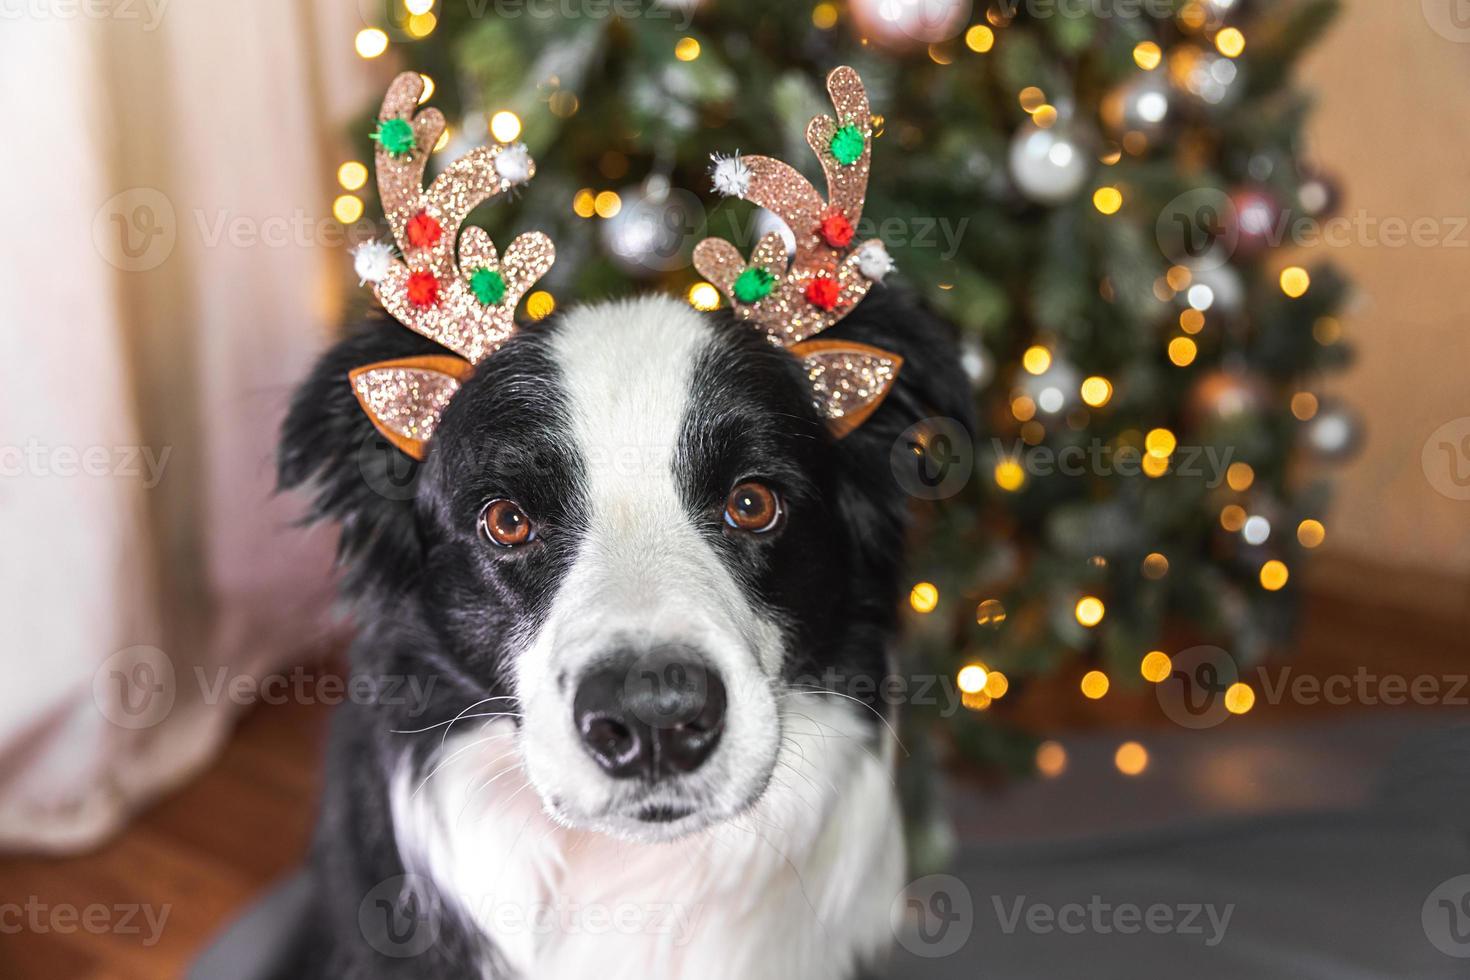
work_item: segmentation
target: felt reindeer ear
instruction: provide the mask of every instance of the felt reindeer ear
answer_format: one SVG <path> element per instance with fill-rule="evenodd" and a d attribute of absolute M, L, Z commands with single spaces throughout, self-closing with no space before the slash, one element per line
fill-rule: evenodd
<path fill-rule="evenodd" d="M 367 365 L 349 373 L 354 392 L 379 431 L 407 454 L 421 460 L 444 407 L 477 365 L 501 347 L 516 330 L 515 311 L 521 297 L 550 269 L 556 255 L 551 239 L 537 231 L 519 235 L 501 255 L 485 231 L 473 226 L 459 231 L 467 215 L 482 202 L 534 177 L 535 166 L 523 144 L 477 147 L 444 170 L 425 191 L 423 180 L 430 153 L 446 127 L 442 114 L 432 107 L 415 113 L 424 85 L 422 75 L 407 71 L 394 79 L 382 104 L 376 131 L 375 167 L 380 198 L 398 250 L 383 242 L 369 242 L 356 251 L 356 270 L 364 282 L 371 282 L 382 306 L 400 323 L 460 356 L 431 356 Z"/>
<path fill-rule="evenodd" d="M 860 426 L 880 405 L 895 381 L 902 357 L 854 342 L 809 340 L 845 317 L 890 270 L 893 263 L 880 239 L 854 243 L 868 184 L 872 139 L 870 106 L 863 83 L 854 68 L 840 67 L 830 72 L 826 84 L 836 115 L 821 115 L 810 120 L 805 138 L 821 164 L 828 190 L 826 198 L 791 165 L 765 156 L 714 157 L 713 180 L 717 192 L 751 201 L 782 217 L 795 236 L 795 253 L 788 263 L 786 246 L 778 232 L 761 238 L 747 263 L 732 243 L 712 238 L 698 243 L 693 256 L 696 269 L 729 297 L 735 315 L 756 325 L 773 342 L 800 357 L 813 383 L 814 404 L 838 439 Z"/>

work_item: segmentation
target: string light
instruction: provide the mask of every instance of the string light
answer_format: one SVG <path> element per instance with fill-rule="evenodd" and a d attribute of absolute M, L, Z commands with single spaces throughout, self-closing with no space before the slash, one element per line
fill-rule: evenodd
<path fill-rule="evenodd" d="M 1004 605 L 998 600 L 993 598 L 982 601 L 977 607 L 976 614 L 977 625 L 984 626 L 998 626 L 1005 622 L 1007 615 Z"/>
<path fill-rule="evenodd" d="M 1325 527 L 1321 522 L 1314 519 L 1305 519 L 1299 525 L 1297 531 L 1298 542 L 1307 549 L 1314 549 L 1318 547 L 1325 541 L 1326 533 Z"/>
<path fill-rule="evenodd" d="M 333 216 L 340 224 L 347 225 L 354 223 L 361 218 L 364 212 L 363 201 L 353 194 L 342 194 L 335 199 L 332 208 Z"/>
<path fill-rule="evenodd" d="M 1243 33 L 1237 28 L 1230 27 L 1218 32 L 1215 41 L 1217 49 L 1221 54 L 1233 59 L 1238 57 L 1244 52 L 1246 45 L 1246 40 Z"/>
<path fill-rule="evenodd" d="M 1181 312 L 1179 321 L 1181 330 L 1190 335 L 1198 334 L 1204 327 L 1206 322 L 1205 314 L 1200 311 L 1190 308 Z"/>
<path fill-rule="evenodd" d="M 1091 407 L 1098 408 L 1105 406 L 1110 401 L 1113 394 L 1113 386 L 1106 378 L 1099 376 L 1093 376 L 1084 380 L 1080 388 L 1080 393 L 1084 402 Z"/>
<path fill-rule="evenodd" d="M 1296 299 L 1302 297 L 1309 291 L 1311 283 L 1310 275 L 1303 267 L 1293 266 L 1281 271 L 1280 284 L 1283 291 L 1289 298 Z"/>
<path fill-rule="evenodd" d="M 838 8 L 834 3 L 823 2 L 816 5 L 813 9 L 811 17 L 813 26 L 821 30 L 828 30 L 835 26 L 838 20 Z"/>
<path fill-rule="evenodd" d="M 1228 468 L 1226 478 L 1231 489 L 1237 492 L 1243 492 L 1247 490 L 1253 485 L 1255 478 L 1254 470 L 1250 465 L 1242 462 L 1232 463 Z"/>
<path fill-rule="evenodd" d="M 720 303 L 720 296 L 718 291 L 711 283 L 701 281 L 691 286 L 688 292 L 688 298 L 691 305 L 697 310 L 706 311 L 717 309 Z"/>
<path fill-rule="evenodd" d="M 573 211 L 580 217 L 589 219 L 595 216 L 595 192 L 589 188 L 582 188 L 573 197 Z"/>
<path fill-rule="evenodd" d="M 1161 478 L 1168 472 L 1170 464 L 1170 458 L 1145 455 L 1142 460 L 1141 467 L 1147 477 L 1153 479 Z"/>
<path fill-rule="evenodd" d="M 1066 751 L 1062 745 L 1053 741 L 1047 741 L 1038 746 L 1035 758 L 1036 769 L 1044 778 L 1054 778 L 1064 773 L 1067 767 L 1068 759 Z"/>
<path fill-rule="evenodd" d="M 1220 518 L 1220 522 L 1225 531 L 1236 532 L 1243 528 L 1248 516 L 1244 508 L 1236 504 L 1231 504 L 1223 507 Z"/>
<path fill-rule="evenodd" d="M 1110 682 L 1106 674 L 1097 670 L 1087 672 L 1082 679 L 1080 687 L 1084 696 L 1092 700 L 1099 700 L 1105 696 L 1110 688 Z"/>
<path fill-rule="evenodd" d="M 411 15 L 421 15 L 430 12 L 433 8 L 434 4 L 434 0 L 404 0 L 404 6 L 406 11 Z"/>
<path fill-rule="evenodd" d="M 1161 459 L 1168 459 L 1175 451 L 1177 447 L 1177 438 L 1171 431 L 1165 428 L 1157 428 L 1150 431 L 1145 438 L 1145 447 L 1149 455 Z"/>
<path fill-rule="evenodd" d="M 910 604 L 913 610 L 921 614 L 932 613 L 939 603 L 939 590 L 935 584 L 928 582 L 920 582 L 913 587 L 910 594 Z"/>
<path fill-rule="evenodd" d="M 1197 345 L 1190 337 L 1177 337 L 1170 341 L 1168 348 L 1168 355 L 1171 362 L 1177 367 L 1186 367 L 1193 363 L 1197 355 Z"/>
<path fill-rule="evenodd" d="M 354 44 L 356 52 L 359 56 L 365 59 L 371 59 L 381 56 L 387 49 L 389 40 L 385 32 L 376 28 L 365 28 L 357 33 Z"/>
<path fill-rule="evenodd" d="M 1021 107 L 1030 114 L 1034 114 L 1039 109 L 1046 104 L 1046 95 L 1039 87 L 1029 86 L 1022 90 L 1018 97 Z"/>
<path fill-rule="evenodd" d="M 1231 685 L 1226 691 L 1224 698 L 1224 705 L 1229 712 L 1236 715 L 1243 715 L 1247 713 L 1254 707 L 1256 700 L 1256 695 L 1253 689 L 1247 684 L 1243 682 L 1238 682 Z"/>
<path fill-rule="evenodd" d="M 1105 615 L 1105 604 L 1095 596 L 1085 596 L 1077 601 L 1074 610 L 1075 619 L 1082 625 L 1089 628 L 1094 627 L 1102 621 Z"/>
<path fill-rule="evenodd" d="M 544 290 L 537 290 L 528 297 L 526 303 L 527 312 L 533 319 L 538 320 L 544 319 L 552 314 L 557 306 L 552 294 Z"/>
<path fill-rule="evenodd" d="M 1169 568 L 1169 562 L 1167 557 L 1161 553 L 1155 552 L 1146 556 L 1142 564 L 1142 572 L 1145 577 L 1152 580 L 1161 579 L 1167 575 Z"/>
<path fill-rule="evenodd" d="M 420 73 L 420 77 L 423 82 L 423 90 L 418 99 L 418 104 L 423 104 L 431 99 L 436 89 L 436 85 L 433 79 L 427 74 Z"/>
<path fill-rule="evenodd" d="M 1140 672 L 1146 681 L 1157 684 L 1161 683 L 1169 677 L 1172 671 L 1172 660 L 1166 652 L 1155 650 L 1145 655 L 1140 664 Z"/>
<path fill-rule="evenodd" d="M 691 62 L 697 59 L 701 52 L 701 46 L 698 40 L 689 36 L 685 36 L 678 41 L 675 46 L 675 56 L 679 61 Z"/>
<path fill-rule="evenodd" d="M 1294 416 L 1301 421 L 1308 421 L 1315 417 L 1318 411 L 1319 405 L 1317 397 L 1309 392 L 1298 392 L 1293 397 L 1291 403 L 1291 409 Z"/>
<path fill-rule="evenodd" d="M 622 205 L 620 196 L 614 191 L 604 190 L 596 195 L 594 202 L 596 214 L 604 219 L 614 217 L 620 212 Z"/>
<path fill-rule="evenodd" d="M 1157 68 L 1162 62 L 1163 52 L 1159 45 L 1152 41 L 1145 41 L 1140 43 L 1133 49 L 1133 57 L 1138 67 L 1146 71 L 1151 71 Z"/>
<path fill-rule="evenodd" d="M 1043 129 L 1048 129 L 1055 125 L 1059 117 L 1058 109 L 1049 104 L 1042 104 L 1032 115 L 1032 119 L 1036 126 Z M 1058 149 L 1054 148 L 1053 153 L 1057 153 Z"/>
<path fill-rule="evenodd" d="M 1104 215 L 1109 216 L 1116 214 L 1121 208 L 1124 202 L 1124 196 L 1118 188 L 1110 186 L 1106 186 L 1097 189 L 1093 198 L 1094 205 L 1098 211 Z"/>
<path fill-rule="evenodd" d="M 350 161 L 342 163 L 337 172 L 337 178 L 340 185 L 345 189 L 351 191 L 357 190 L 364 186 L 367 181 L 369 174 L 367 167 L 359 161 Z"/>
<path fill-rule="evenodd" d="M 984 693 L 988 695 L 993 699 L 1001 699 L 1009 690 L 1009 679 L 1005 674 L 999 671 L 989 671 L 984 688 Z"/>
<path fill-rule="evenodd" d="M 500 110 L 491 115 L 490 126 L 491 135 L 500 143 L 509 143 L 515 141 L 522 131 L 522 123 L 517 114 L 509 110 Z"/>
<path fill-rule="evenodd" d="M 1149 756 L 1144 746 L 1137 742 L 1131 741 L 1121 744 L 1115 754 L 1114 763 L 1119 772 L 1130 777 L 1141 775 L 1147 768 L 1149 764 Z"/>
<path fill-rule="evenodd" d="M 1003 490 L 1009 492 L 1018 491 L 1024 485 L 1026 478 L 1024 469 L 1016 460 L 1007 458 L 997 463 L 994 470 L 994 478 L 997 485 Z"/>
<path fill-rule="evenodd" d="M 405 28 L 411 38 L 420 39 L 427 37 L 436 28 L 438 20 L 434 13 L 413 14 L 408 18 Z"/>
<path fill-rule="evenodd" d="M 1286 585 L 1289 579 L 1289 569 L 1283 561 L 1273 559 L 1265 563 L 1261 568 L 1259 576 L 1261 586 L 1268 591 L 1279 591 Z"/>
<path fill-rule="evenodd" d="M 1186 266 L 1172 266 L 1166 274 L 1165 279 L 1170 288 L 1177 292 L 1188 288 L 1192 281 L 1192 271 Z"/>
<path fill-rule="evenodd" d="M 1012 400 L 1011 409 L 1013 416 L 1017 421 L 1028 421 L 1034 417 L 1036 410 L 1035 401 L 1026 395 L 1019 395 Z"/>
<path fill-rule="evenodd" d="M 1341 323 L 1334 317 L 1320 317 L 1313 324 L 1313 336 L 1315 341 L 1322 346 L 1332 346 L 1340 340 L 1342 333 Z"/>
<path fill-rule="evenodd" d="M 452 127 L 447 124 L 432 148 L 432 152 L 438 152 L 444 149 L 449 143 L 451 136 Z"/>
<path fill-rule="evenodd" d="M 989 673 L 982 664 L 971 664 L 964 667 L 958 672 L 956 680 L 959 689 L 965 694 L 975 694 L 984 691 L 988 683 Z"/>
<path fill-rule="evenodd" d="M 1038 376 L 1046 372 L 1052 364 L 1052 354 L 1046 347 L 1039 345 L 1033 345 L 1024 352 L 1022 360 L 1023 367 L 1028 373 Z"/>
<path fill-rule="evenodd" d="M 965 43 L 969 50 L 978 53 L 988 53 L 995 45 L 995 35 L 993 30 L 985 25 L 978 24 L 969 28 L 965 34 Z"/>

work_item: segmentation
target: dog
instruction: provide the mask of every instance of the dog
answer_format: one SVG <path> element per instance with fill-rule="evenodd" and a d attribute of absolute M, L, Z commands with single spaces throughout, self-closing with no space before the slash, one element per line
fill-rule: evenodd
<path fill-rule="evenodd" d="M 876 683 L 892 672 L 910 504 L 889 460 L 914 426 L 935 415 L 969 421 L 971 397 L 950 326 L 899 288 L 869 282 L 822 334 L 823 344 L 889 352 L 901 367 L 857 427 L 836 426 L 813 397 L 814 372 L 735 306 L 706 313 L 664 295 L 570 306 L 505 336 L 436 402 L 431 438 L 413 440 L 384 426 L 348 380 L 372 365 L 435 364 L 446 346 L 390 317 L 368 317 L 325 354 L 296 393 L 282 430 L 279 484 L 311 493 L 310 519 L 339 524 L 344 589 L 360 629 L 349 654 L 355 676 L 415 679 L 424 698 L 344 704 L 333 717 L 321 814 L 311 853 L 312 907 L 287 976 L 349 978 L 854 978 L 881 963 L 893 936 L 890 910 L 904 883 L 905 860 L 893 774 L 897 724 Z"/>

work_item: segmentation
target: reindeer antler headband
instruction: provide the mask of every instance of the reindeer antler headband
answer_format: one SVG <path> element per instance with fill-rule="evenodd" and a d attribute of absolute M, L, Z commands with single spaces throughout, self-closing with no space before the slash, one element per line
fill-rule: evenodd
<path fill-rule="evenodd" d="M 783 219 L 795 236 L 795 253 L 788 263 L 786 245 L 777 231 L 760 238 L 748 263 L 730 242 L 710 238 L 698 243 L 693 256 L 696 269 L 729 296 L 735 314 L 763 330 L 769 338 L 801 359 L 813 386 L 816 406 L 839 438 L 861 425 L 874 412 L 892 387 L 903 361 L 898 355 L 852 341 L 808 339 L 841 321 L 893 267 L 882 241 L 874 239 L 852 247 L 866 195 L 872 141 L 870 109 L 865 89 L 855 69 L 840 66 L 828 75 L 827 86 L 836 114 L 813 117 L 806 130 L 806 140 L 820 161 L 829 188 L 826 200 L 797 170 L 782 161 L 762 156 L 715 157 L 714 184 L 718 192 L 755 202 Z"/>
<path fill-rule="evenodd" d="M 477 365 L 500 348 L 516 330 L 515 311 L 521 296 L 552 267 L 556 252 L 550 239 L 539 231 L 522 234 L 500 255 L 484 229 L 460 226 L 476 205 L 534 177 L 535 165 L 522 144 L 477 147 L 451 165 L 424 190 L 423 179 L 429 156 L 446 127 L 440 111 L 431 107 L 415 114 L 425 84 L 417 72 L 405 72 L 394 79 L 383 101 L 376 132 L 375 167 L 380 198 L 401 258 L 384 242 L 371 242 L 357 249 L 356 268 L 363 281 L 371 281 L 378 300 L 397 321 L 459 355 L 431 355 L 374 363 L 349 374 L 356 396 L 380 432 L 403 451 L 420 460 L 446 405 Z"/>

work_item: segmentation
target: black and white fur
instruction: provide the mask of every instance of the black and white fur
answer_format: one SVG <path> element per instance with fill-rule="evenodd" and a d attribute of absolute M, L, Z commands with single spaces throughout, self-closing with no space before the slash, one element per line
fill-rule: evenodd
<path fill-rule="evenodd" d="M 525 329 L 482 365 L 449 406 L 422 465 L 385 448 L 345 382 L 350 368 L 439 348 L 387 319 L 369 322 L 328 352 L 297 395 L 282 435 L 281 485 L 314 488 L 313 518 L 340 522 L 346 580 L 362 628 L 351 654 L 354 672 L 375 678 L 436 678 L 428 704 L 347 704 L 335 715 L 323 808 L 314 848 L 315 910 L 295 977 L 730 978 L 851 978 L 883 955 L 891 939 L 890 906 L 902 883 L 904 858 L 890 768 L 893 742 L 883 706 L 846 696 L 847 679 L 885 676 L 895 629 L 908 501 L 889 468 L 890 449 L 903 430 L 927 414 L 968 418 L 969 395 L 948 328 L 895 291 L 880 287 L 827 335 L 880 346 L 906 358 L 894 392 L 862 429 L 835 441 L 817 415 L 797 360 L 727 313 L 702 314 L 673 299 L 655 297 L 574 308 Z M 698 771 L 660 782 L 609 779 L 580 747 L 570 705 L 579 677 L 617 650 L 670 646 L 698 650 L 729 688 L 724 736 Z M 364 928 L 363 901 L 386 889 L 439 910 L 427 949 L 387 949 Z M 777 489 L 785 510 L 778 529 L 759 536 L 727 528 L 721 514 L 731 486 L 754 477 Z M 516 499 L 539 529 L 534 544 L 505 554 L 476 532 L 480 507 L 493 498 Z"/>

